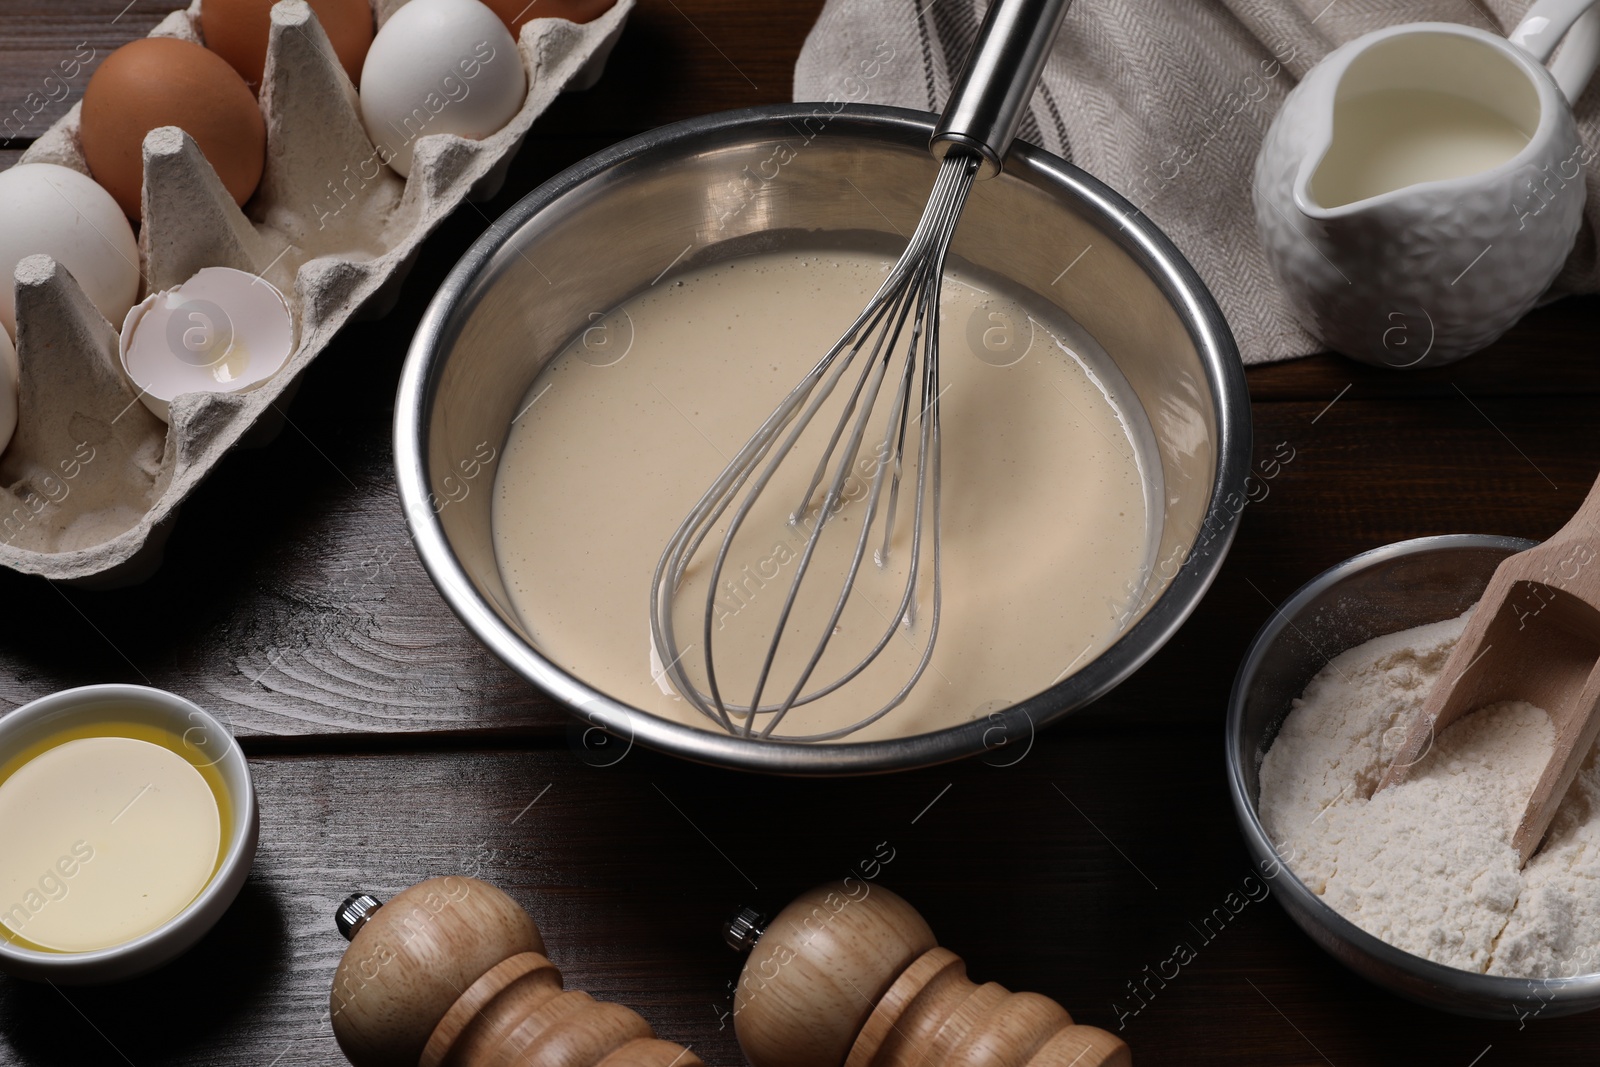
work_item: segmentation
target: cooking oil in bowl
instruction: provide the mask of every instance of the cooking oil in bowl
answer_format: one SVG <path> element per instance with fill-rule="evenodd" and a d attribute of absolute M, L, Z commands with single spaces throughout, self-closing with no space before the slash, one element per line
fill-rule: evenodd
<path fill-rule="evenodd" d="M 162 925 L 187 907 L 214 877 L 228 848 L 232 814 L 227 790 L 215 763 L 176 733 L 151 724 L 117 720 L 110 711 L 105 721 L 76 725 L 33 742 L 0 765 L 0 936 L 21 948 L 62 953 L 86 952 L 124 944 Z"/>

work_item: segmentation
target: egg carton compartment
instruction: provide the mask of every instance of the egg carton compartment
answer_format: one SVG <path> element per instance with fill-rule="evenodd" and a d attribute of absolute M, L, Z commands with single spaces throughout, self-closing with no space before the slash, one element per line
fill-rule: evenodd
<path fill-rule="evenodd" d="M 624 0 L 587 25 L 541 17 L 523 25 L 517 45 L 529 88 L 520 110 L 503 129 L 478 141 L 443 133 L 418 137 L 408 178 L 384 166 L 363 124 L 357 93 L 305 0 L 282 0 L 272 8 L 266 68 L 259 99 L 266 126 L 266 164 L 257 190 L 241 211 L 191 137 L 176 127 L 156 128 L 144 139 L 139 298 L 176 286 L 206 267 L 228 267 L 255 274 L 280 289 L 291 309 L 297 340 L 280 373 L 249 393 L 182 393 L 171 404 L 168 426 L 146 408 L 118 361 L 118 327 L 103 317 L 67 270 L 47 256 L 30 256 L 16 266 L 16 348 L 21 370 L 16 431 L 0 457 L 0 563 L 16 571 L 92 587 L 134 584 L 154 572 L 179 506 L 230 449 L 272 434 L 303 371 L 348 320 L 387 313 L 423 239 L 464 200 L 493 197 L 530 126 L 563 90 L 593 85 L 634 4 Z M 79 137 L 80 105 L 76 105 L 25 152 L 20 162 L 57 164 L 88 175 Z M 150 33 L 201 43 L 199 0 L 172 13 Z M 406 0 L 374 0 L 375 25 L 381 26 Z"/>

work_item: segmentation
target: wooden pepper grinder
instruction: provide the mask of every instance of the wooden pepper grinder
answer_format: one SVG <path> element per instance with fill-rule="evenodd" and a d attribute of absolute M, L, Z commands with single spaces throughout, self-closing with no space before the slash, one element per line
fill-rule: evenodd
<path fill-rule="evenodd" d="M 528 913 L 497 887 L 470 877 L 450 876 L 425 880 L 383 904 L 368 894 L 354 894 L 341 905 L 335 917 L 339 930 L 351 942 L 336 971 L 330 998 L 331 1022 L 340 1047 L 355 1067 L 629 1067 L 701 1067 L 701 1061 L 681 1046 L 654 1038 L 649 1023 L 624 1006 L 596 1001 L 583 992 L 563 991 L 560 973 L 545 956 L 541 933 Z"/>
<path fill-rule="evenodd" d="M 1127 1045 L 1107 1031 L 1075 1023 L 1058 1003 L 1037 993 L 1012 993 L 996 983 L 976 984 L 966 977 L 964 961 L 938 944 L 922 916 L 904 899 L 882 887 L 850 879 L 805 892 L 768 923 L 748 908 L 728 923 L 725 933 L 731 946 L 753 950 L 741 973 L 734 1000 L 735 1032 L 753 1067 L 948 1067 L 979 1064 L 1000 1067 L 1132 1067 Z"/>

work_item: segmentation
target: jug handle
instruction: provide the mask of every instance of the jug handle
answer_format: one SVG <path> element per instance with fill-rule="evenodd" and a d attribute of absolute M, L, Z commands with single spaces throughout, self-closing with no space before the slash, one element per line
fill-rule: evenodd
<path fill-rule="evenodd" d="M 1576 103 L 1600 61 L 1600 8 L 1594 7 L 1596 0 L 1538 0 L 1509 36 L 1509 40 L 1526 51 L 1541 63 L 1546 63 L 1564 36 L 1567 41 L 1561 55 L 1549 65 L 1550 73 L 1570 103 Z"/>

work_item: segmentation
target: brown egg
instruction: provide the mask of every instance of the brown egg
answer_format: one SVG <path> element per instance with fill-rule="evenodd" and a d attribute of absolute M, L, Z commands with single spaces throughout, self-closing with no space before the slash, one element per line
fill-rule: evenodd
<path fill-rule="evenodd" d="M 225 61 L 197 44 L 172 38 L 142 38 L 111 52 L 91 77 L 82 101 L 80 137 L 86 161 L 94 179 L 110 192 L 124 212 L 137 222 L 141 214 L 142 142 L 147 132 L 162 126 L 178 126 L 192 137 L 236 203 L 243 205 L 261 180 L 266 143 L 264 120 L 256 100 L 240 76 Z"/>
<path fill-rule="evenodd" d="M 560 18 L 576 23 L 587 23 L 609 10 L 616 0 L 484 0 L 487 6 L 497 14 L 510 30 L 514 38 L 518 37 L 523 24 L 536 18 Z"/>
<path fill-rule="evenodd" d="M 276 0 L 203 0 L 200 16 L 202 36 L 207 47 L 225 59 L 258 94 L 263 75 L 270 27 L 270 10 Z M 373 14 L 368 0 L 309 0 L 310 6 L 352 83 L 358 83 L 363 62 L 374 35 Z"/>

